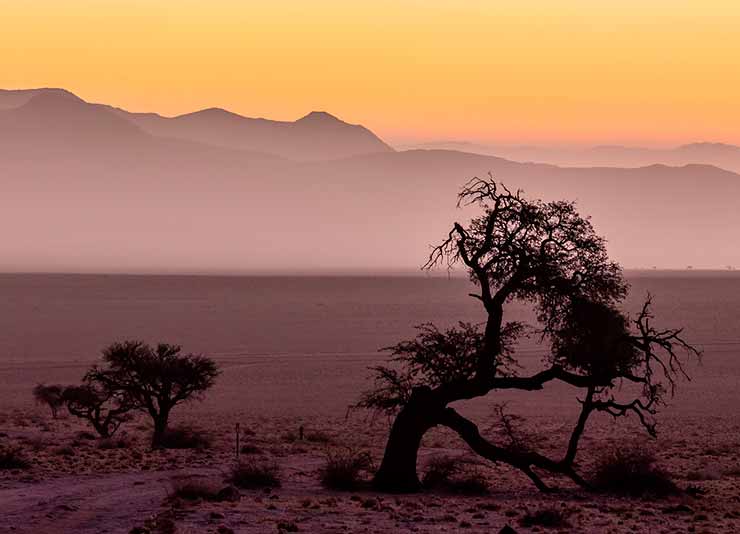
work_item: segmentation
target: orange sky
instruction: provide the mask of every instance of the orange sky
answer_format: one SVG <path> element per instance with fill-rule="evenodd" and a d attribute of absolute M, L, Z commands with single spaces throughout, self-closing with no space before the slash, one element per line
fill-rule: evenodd
<path fill-rule="evenodd" d="M 0 87 L 62 86 L 91 101 L 101 101 L 134 110 L 175 114 L 216 105 L 247 115 L 292 120 L 314 109 L 325 109 L 351 122 L 363 123 L 390 141 L 413 139 L 464 139 L 493 142 L 583 144 L 620 142 L 659 145 L 701 140 L 740 143 L 740 3 L 736 0 L 565 0 L 524 0 L 505 2 L 482 0 L 208 0 L 0 0 Z"/>

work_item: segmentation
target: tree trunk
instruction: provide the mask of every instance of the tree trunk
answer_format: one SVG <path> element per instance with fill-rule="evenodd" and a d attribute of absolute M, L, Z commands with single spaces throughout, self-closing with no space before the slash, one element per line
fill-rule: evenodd
<path fill-rule="evenodd" d="M 151 445 L 153 449 L 161 448 L 162 439 L 167 429 L 168 419 L 168 414 L 160 413 L 154 420 L 154 428 L 152 436 L 152 443 Z"/>
<path fill-rule="evenodd" d="M 102 424 L 94 420 L 91 421 L 91 422 L 94 428 L 98 433 L 101 438 L 109 438 L 110 434 L 108 430 L 108 426 L 104 424 Z"/>
<path fill-rule="evenodd" d="M 438 417 L 442 408 L 428 388 L 417 388 L 413 392 L 409 401 L 398 414 L 392 426 L 381 465 L 374 478 L 373 485 L 377 490 L 397 493 L 418 491 L 421 487 L 417 472 L 417 458 L 422 439 L 425 433 L 437 424 Z"/>

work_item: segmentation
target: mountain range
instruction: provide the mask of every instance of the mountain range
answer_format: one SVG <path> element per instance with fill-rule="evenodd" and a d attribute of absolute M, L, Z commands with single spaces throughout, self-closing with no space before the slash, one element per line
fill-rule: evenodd
<path fill-rule="evenodd" d="M 529 163 L 457 150 L 394 150 L 366 128 L 350 125 L 328 114 L 314 112 L 293 123 L 244 118 L 222 110 L 207 110 L 172 118 L 129 112 L 111 106 L 88 103 L 63 89 L 0 91 L 0 226 L 4 229 L 0 267 L 2 271 L 88 272 L 371 272 L 412 269 L 424 262 L 430 246 L 445 236 L 452 221 L 468 217 L 455 208 L 455 193 L 471 176 L 491 173 L 500 181 L 543 199 L 572 199 L 608 240 L 611 254 L 628 267 L 717 267 L 740 264 L 737 230 L 740 226 L 740 175 L 705 163 L 674 167 L 654 164 L 636 168 L 562 167 L 547 163 Z"/>
<path fill-rule="evenodd" d="M 523 162 L 549 163 L 564 166 L 587 167 L 601 166 L 630 168 L 659 164 L 678 166 L 693 164 L 705 164 L 712 165 L 736 172 L 740 172 L 740 147 L 731 144 L 702 142 L 688 144 L 670 148 L 653 148 L 621 146 L 617 145 L 597 146 L 586 148 L 566 148 L 531 146 L 494 146 L 465 142 L 448 141 L 406 145 L 404 149 L 441 149 L 462 151 L 484 155 L 493 155 Z"/>

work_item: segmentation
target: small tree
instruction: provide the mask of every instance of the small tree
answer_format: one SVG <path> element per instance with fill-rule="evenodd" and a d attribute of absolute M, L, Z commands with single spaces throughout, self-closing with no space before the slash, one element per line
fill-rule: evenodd
<path fill-rule="evenodd" d="M 482 326 L 463 324 L 443 332 L 432 325 L 422 325 L 418 337 L 390 348 L 395 365 L 377 367 L 375 387 L 361 398 L 359 407 L 383 411 L 395 416 L 380 468 L 374 478 L 376 488 L 389 491 L 415 491 L 420 485 L 416 469 L 418 452 L 423 435 L 436 425 L 446 426 L 459 435 L 475 453 L 495 463 L 505 463 L 523 472 L 541 489 L 548 489 L 534 469 L 567 476 L 580 485 L 588 485 L 576 470 L 575 457 L 590 414 L 601 411 L 615 417 L 635 415 L 651 436 L 656 434 L 654 416 L 667 391 L 673 392 L 677 377 L 684 375 L 680 351 L 699 356 L 699 352 L 681 338 L 681 329 L 654 329 L 649 296 L 637 317 L 631 320 L 618 307 L 629 291 L 620 267 L 608 258 L 604 239 L 596 234 L 588 219 L 580 216 L 572 203 L 530 200 L 491 179 L 472 179 L 461 191 L 458 205 L 475 205 L 483 212 L 464 226 L 456 222 L 443 242 L 434 248 L 425 267 L 463 265 L 479 291 L 471 295 L 481 303 L 485 318 Z M 507 442 L 501 445 L 482 437 L 477 425 L 449 406 L 453 402 L 485 396 L 494 391 L 509 389 L 537 391 L 550 381 L 561 381 L 581 391 L 581 409 L 564 452 L 559 458 L 547 457 L 514 433 L 509 420 L 503 419 Z M 543 370 L 528 376 L 518 376 L 514 346 L 525 330 L 524 324 L 505 321 L 505 312 L 512 301 L 529 304 L 537 314 L 539 335 L 552 343 Z M 618 390 L 621 383 L 632 384 L 637 387 Z"/>
<path fill-rule="evenodd" d="M 51 385 L 39 384 L 33 388 L 33 394 L 34 398 L 38 404 L 46 405 L 50 408 L 53 418 L 57 418 L 59 408 L 63 406 L 62 392 L 64 388 L 60 385 Z"/>
<path fill-rule="evenodd" d="M 127 398 L 98 384 L 88 382 L 82 385 L 66 387 L 63 392 L 63 400 L 70 414 L 88 421 L 91 425 L 102 438 L 112 437 L 124 421 L 129 420 L 129 413 L 132 407 Z"/>
<path fill-rule="evenodd" d="M 154 425 L 152 440 L 152 448 L 160 447 L 162 438 L 167 429 L 168 421 L 171 411 L 176 405 L 198 398 L 203 392 L 212 387 L 219 372 L 216 363 L 203 355 L 181 354 L 181 347 L 167 344 L 159 344 L 155 348 L 138 341 L 127 341 L 122 343 L 114 343 L 102 352 L 105 367 L 94 366 L 86 375 L 85 381 L 100 384 L 107 390 L 123 396 L 133 409 L 144 412 L 151 417 Z"/>

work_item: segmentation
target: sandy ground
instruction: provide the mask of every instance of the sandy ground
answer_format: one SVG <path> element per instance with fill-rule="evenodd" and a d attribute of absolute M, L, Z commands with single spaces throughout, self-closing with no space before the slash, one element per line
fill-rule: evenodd
<path fill-rule="evenodd" d="M 39 409 L 0 413 L 0 445 L 20 447 L 32 466 L 22 470 L 0 470 L 0 533 L 105 533 L 158 532 L 157 525 L 174 524 L 177 533 L 378 532 L 498 532 L 507 524 L 517 532 L 699 532 L 725 533 L 740 532 L 740 423 L 731 417 L 666 421 L 658 441 L 651 444 L 660 462 L 682 489 L 693 488 L 693 492 L 661 500 L 619 498 L 585 492 L 560 479 L 547 479 L 561 490 L 549 495 L 540 494 L 520 473 L 483 463 L 476 467 L 487 477 L 491 491 L 485 495 L 465 496 L 433 491 L 412 495 L 384 495 L 365 490 L 345 493 L 323 489 L 318 478 L 328 451 L 348 446 L 369 452 L 379 462 L 388 428 L 385 419 L 372 424 L 364 418 L 260 418 L 244 414 L 185 413 L 180 421 L 196 426 L 213 439 L 209 449 L 149 451 L 147 423 L 142 419 L 127 424 L 120 448 L 102 448 L 98 441 L 79 433 L 87 428 L 70 416 L 55 420 Z M 234 459 L 234 422 L 241 423 L 241 442 L 256 450 L 251 456 L 279 463 L 281 487 L 269 490 L 240 490 L 240 498 L 235 502 L 188 501 L 172 498 L 173 480 L 185 477 L 223 488 Z M 587 473 L 597 452 L 617 441 L 637 439 L 637 428 L 600 419 L 589 428 L 580 457 L 582 470 Z M 464 446 L 448 431 L 434 430 L 425 439 L 419 470 L 434 456 L 467 454 Z M 529 423 L 532 431 L 547 437 L 542 446 L 546 452 L 555 452 L 566 433 L 563 424 L 543 418 Z M 553 528 L 522 525 L 525 515 L 544 509 L 561 510 L 568 524 Z M 310 439 L 296 440 L 301 424 Z"/>

